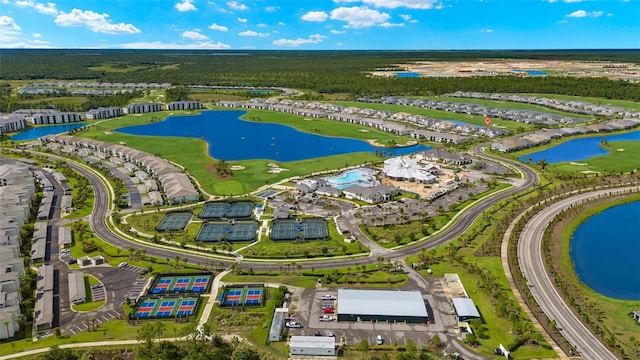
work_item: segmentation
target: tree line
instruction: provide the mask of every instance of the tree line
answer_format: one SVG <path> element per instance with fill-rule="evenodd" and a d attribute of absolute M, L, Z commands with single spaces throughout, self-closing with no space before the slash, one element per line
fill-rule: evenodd
<path fill-rule="evenodd" d="M 370 76 L 372 71 L 381 70 L 402 71 L 402 64 L 418 61 L 435 61 L 508 58 L 547 59 L 561 60 L 568 59 L 609 60 L 638 62 L 638 52 L 633 50 L 605 52 L 593 51 L 532 51 L 408 52 L 306 51 L 248 51 L 241 54 L 234 52 L 189 51 L 183 52 L 141 50 L 137 51 L 95 50 L 101 56 L 77 50 L 3 50 L 3 70 L 0 74 L 0 80 L 30 79 L 35 80 L 55 79 L 64 80 L 79 79 L 106 82 L 123 82 L 170 83 L 176 85 L 207 85 L 268 87 L 272 86 L 308 89 L 321 94 L 347 93 L 356 96 L 413 95 L 437 95 L 458 91 L 530 93 L 547 93 L 629 100 L 640 100 L 640 86 L 627 81 L 599 78 L 494 76 L 461 78 L 403 78 Z M 131 71 L 121 72 L 109 71 L 108 67 L 123 65 L 128 65 Z"/>

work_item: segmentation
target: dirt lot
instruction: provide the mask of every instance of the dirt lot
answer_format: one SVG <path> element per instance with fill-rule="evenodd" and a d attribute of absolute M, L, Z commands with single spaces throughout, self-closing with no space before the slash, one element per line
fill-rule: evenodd
<path fill-rule="evenodd" d="M 546 72 L 550 75 L 557 75 L 583 77 L 604 77 L 615 79 L 640 80 L 640 65 L 628 63 L 617 63 L 601 61 L 588 62 L 581 61 L 538 60 L 504 59 L 506 60 L 464 61 L 447 61 L 437 62 L 423 61 L 407 64 L 397 64 L 407 71 L 414 72 L 426 77 L 455 77 L 488 76 L 511 74 L 513 70 L 537 70 Z M 396 72 L 386 72 L 373 72 L 372 75 L 383 76 L 395 76 Z"/>

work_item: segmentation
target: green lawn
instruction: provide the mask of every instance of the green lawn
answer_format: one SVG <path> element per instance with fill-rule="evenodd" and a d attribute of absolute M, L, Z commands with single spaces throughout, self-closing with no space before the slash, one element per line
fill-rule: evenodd
<path fill-rule="evenodd" d="M 640 141 L 631 140 L 627 141 L 611 141 L 605 149 L 609 151 L 609 154 L 594 157 L 576 162 L 564 162 L 555 164 L 551 164 L 547 166 L 546 170 L 551 172 L 560 173 L 591 172 L 629 172 L 636 169 L 640 169 Z"/>
<path fill-rule="evenodd" d="M 373 153 L 357 153 L 289 162 L 277 162 L 265 160 L 252 160 L 229 162 L 230 165 L 242 165 L 246 169 L 235 171 L 231 178 L 219 178 L 211 168 L 217 161 L 206 154 L 206 142 L 200 139 L 181 137 L 165 137 L 135 136 L 119 133 L 113 130 L 121 127 L 155 122 L 167 116 L 168 112 L 164 111 L 137 116 L 129 115 L 119 118 L 102 121 L 76 134 L 79 136 L 114 143 L 125 142 L 127 146 L 161 156 L 184 166 L 190 174 L 196 178 L 206 192 L 221 195 L 236 195 L 250 192 L 260 187 L 289 177 L 306 175 L 313 172 L 322 171 L 379 160 Z M 303 121 L 303 117 L 266 111 L 250 111 L 243 117 L 254 121 L 273 122 L 293 126 L 303 131 L 308 131 L 328 136 L 347 137 L 362 139 L 372 139 L 385 144 L 391 141 L 402 144 L 411 139 L 369 129 L 366 133 L 359 131 L 365 127 L 347 124 L 336 125 L 336 121 L 326 120 Z M 270 162 L 288 170 L 278 174 L 268 173 Z M 175 110 L 174 115 L 183 115 L 189 112 Z"/>
<path fill-rule="evenodd" d="M 434 272 L 430 276 L 442 277 L 446 273 L 458 273 L 467 292 L 476 305 L 482 317 L 483 322 L 487 329 L 487 339 L 478 339 L 481 345 L 475 350 L 489 357 L 500 343 L 506 346 L 514 342 L 514 338 L 510 333 L 512 325 L 508 319 L 497 316 L 492 299 L 479 285 L 480 276 L 476 274 L 470 274 L 460 263 L 443 260 L 429 268 Z M 555 358 L 557 355 L 547 343 L 537 346 L 529 345 L 521 346 L 511 353 L 514 359 L 524 359 Z M 486 270 L 499 277 L 500 285 L 505 291 L 505 296 L 511 296 L 508 291 L 509 287 L 503 272 L 500 258 L 486 257 L 475 257 L 474 261 L 480 269 Z M 427 273 L 420 271 L 425 275 Z"/>
<path fill-rule="evenodd" d="M 100 283 L 98 279 L 89 274 L 85 274 L 84 279 L 86 295 L 86 300 L 84 303 L 76 305 L 72 305 L 72 308 L 77 311 L 83 312 L 90 311 L 98 309 L 104 305 L 106 301 L 104 300 L 94 302 L 92 298 L 91 286 Z"/>
<path fill-rule="evenodd" d="M 12 354 L 34 349 L 49 347 L 55 345 L 69 344 L 90 342 L 116 340 L 136 339 L 138 327 L 127 323 L 127 320 L 111 320 L 100 325 L 95 332 L 85 332 L 79 333 L 70 337 L 59 337 L 51 336 L 35 342 L 30 339 L 12 341 L 11 343 L 0 346 L 0 356 Z M 165 337 L 173 337 L 177 332 L 179 335 L 181 330 L 188 327 L 190 323 L 176 323 L 172 321 L 164 321 L 166 328 Z"/>

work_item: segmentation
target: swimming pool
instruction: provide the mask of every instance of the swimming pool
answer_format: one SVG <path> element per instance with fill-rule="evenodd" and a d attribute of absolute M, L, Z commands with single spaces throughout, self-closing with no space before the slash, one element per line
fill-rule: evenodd
<path fill-rule="evenodd" d="M 375 171 L 371 169 L 365 168 L 359 168 L 357 169 L 347 170 L 339 175 L 325 178 L 325 180 L 338 189 L 343 189 L 355 185 L 359 185 L 365 187 L 371 187 L 376 186 L 381 184 L 375 177 Z"/>

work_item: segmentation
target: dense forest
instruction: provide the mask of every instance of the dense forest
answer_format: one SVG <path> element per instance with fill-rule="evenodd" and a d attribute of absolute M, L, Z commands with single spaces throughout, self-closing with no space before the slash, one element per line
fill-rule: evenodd
<path fill-rule="evenodd" d="M 410 95 L 436 95 L 457 91 L 532 93 L 549 93 L 640 101 L 640 86 L 634 83 L 601 78 L 545 77 L 529 77 L 521 78 L 510 76 L 463 78 L 388 78 L 370 77 L 369 72 L 380 69 L 401 69 L 400 64 L 416 61 L 438 61 L 482 59 L 601 60 L 622 61 L 639 63 L 640 50 L 504 51 L 213 51 L 123 50 L 5 50 L 0 53 L 0 80 L 45 80 L 49 79 L 68 80 L 88 80 L 106 82 L 125 82 L 170 83 L 176 85 L 274 86 L 313 90 L 321 94 L 349 93 L 357 96 Z"/>

